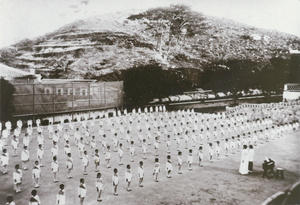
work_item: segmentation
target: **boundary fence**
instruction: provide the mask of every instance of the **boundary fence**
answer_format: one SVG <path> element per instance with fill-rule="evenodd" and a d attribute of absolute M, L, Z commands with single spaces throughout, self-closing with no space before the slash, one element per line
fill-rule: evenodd
<path fill-rule="evenodd" d="M 123 81 L 111 82 L 96 82 L 92 81 L 70 82 L 57 82 L 53 81 L 52 83 L 17 84 L 14 84 L 15 90 L 13 97 L 13 103 L 15 110 L 13 117 L 16 118 L 26 118 L 46 117 L 65 114 L 71 114 L 73 119 L 74 114 L 81 112 L 91 113 L 91 111 L 122 107 L 123 103 Z"/>

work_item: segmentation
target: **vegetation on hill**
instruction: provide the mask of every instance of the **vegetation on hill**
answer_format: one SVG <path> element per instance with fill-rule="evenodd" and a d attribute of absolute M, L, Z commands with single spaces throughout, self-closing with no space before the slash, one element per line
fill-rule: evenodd
<path fill-rule="evenodd" d="M 102 16 L 98 16 L 74 22 L 46 35 L 31 40 L 26 39 L 8 48 L 0 49 L 0 62 L 13 67 L 24 69 L 34 68 L 46 78 L 92 78 L 109 81 L 114 80 L 124 80 L 126 95 L 128 100 L 138 103 L 149 101 L 153 97 L 159 97 L 171 95 L 199 87 L 216 91 L 228 91 L 234 93 L 251 88 L 259 88 L 268 93 L 282 90 L 283 84 L 290 80 L 297 81 L 296 77 L 289 79 L 289 67 L 297 68 L 292 71 L 298 73 L 299 63 L 299 58 L 291 57 L 290 50 L 300 50 L 300 41 L 299 37 L 283 33 L 255 28 L 232 21 L 203 15 L 193 11 L 185 5 L 172 5 L 168 7 L 154 8 L 143 12 L 131 14 L 120 13 Z M 138 82 L 147 83 L 141 87 L 147 88 L 149 92 L 143 92 L 139 98 L 132 97 L 130 91 L 133 85 L 138 85 Z M 162 88 L 172 87 L 172 89 L 165 90 L 155 87 L 160 83 Z M 144 75 L 152 76 L 158 79 L 147 79 Z M 132 86 L 126 80 L 133 81 Z M 151 93 L 151 89 L 155 90 L 155 95 Z M 143 97 L 145 93 L 150 97 Z"/>

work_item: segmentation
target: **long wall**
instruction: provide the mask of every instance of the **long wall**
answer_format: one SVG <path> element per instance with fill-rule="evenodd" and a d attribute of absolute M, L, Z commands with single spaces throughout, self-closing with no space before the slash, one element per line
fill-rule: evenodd
<path fill-rule="evenodd" d="M 122 80 L 117 82 L 80 82 L 50 83 L 20 84 L 14 84 L 15 90 L 13 103 L 15 108 L 14 117 L 46 116 L 57 115 L 64 113 L 72 113 L 105 109 L 123 106 L 123 84 Z"/>

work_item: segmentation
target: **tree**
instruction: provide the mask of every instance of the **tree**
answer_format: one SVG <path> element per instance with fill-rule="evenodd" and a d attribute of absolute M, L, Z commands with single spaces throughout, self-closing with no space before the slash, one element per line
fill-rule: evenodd
<path fill-rule="evenodd" d="M 147 10 L 146 12 L 128 17 L 128 19 L 133 20 L 143 19 L 147 26 L 146 30 L 152 31 L 157 38 L 157 47 L 162 55 L 162 46 L 165 45 L 166 47 L 167 54 L 169 54 L 172 44 L 179 45 L 179 52 L 187 37 L 192 37 L 198 34 L 201 35 L 205 31 L 206 27 L 206 23 L 204 22 L 204 18 L 202 14 L 195 12 L 191 11 L 190 7 L 182 4 L 175 5 L 171 5 L 170 7 L 161 7 Z"/>
<path fill-rule="evenodd" d="M 125 102 L 129 105 L 134 105 L 138 106 L 142 105 L 147 104 L 155 98 L 161 99 L 165 97 L 172 95 L 180 94 L 191 86 L 185 75 L 180 72 L 175 71 L 171 70 L 163 70 L 161 66 L 155 63 L 146 65 L 134 67 L 123 72 L 123 77 L 125 97 Z"/>
<path fill-rule="evenodd" d="M 9 82 L 3 78 L 1 78 L 0 81 L 0 120 L 3 121 L 11 120 L 12 116 L 14 112 L 13 101 L 13 94 L 15 90 L 14 86 Z"/>

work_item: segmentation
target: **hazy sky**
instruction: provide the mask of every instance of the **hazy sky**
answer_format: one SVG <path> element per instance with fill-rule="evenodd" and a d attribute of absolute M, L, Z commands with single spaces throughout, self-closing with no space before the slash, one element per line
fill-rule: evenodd
<path fill-rule="evenodd" d="M 62 26 L 75 20 L 95 15 L 125 10 L 136 9 L 146 9 L 161 6 L 169 6 L 170 4 L 183 3 L 191 7 L 192 10 L 198 11 L 208 15 L 222 17 L 235 20 L 243 23 L 262 28 L 274 29 L 288 33 L 294 34 L 300 37 L 300 0 L 0 0 L 0 47 L 7 46 L 25 38 L 32 38 L 52 31 Z"/>

